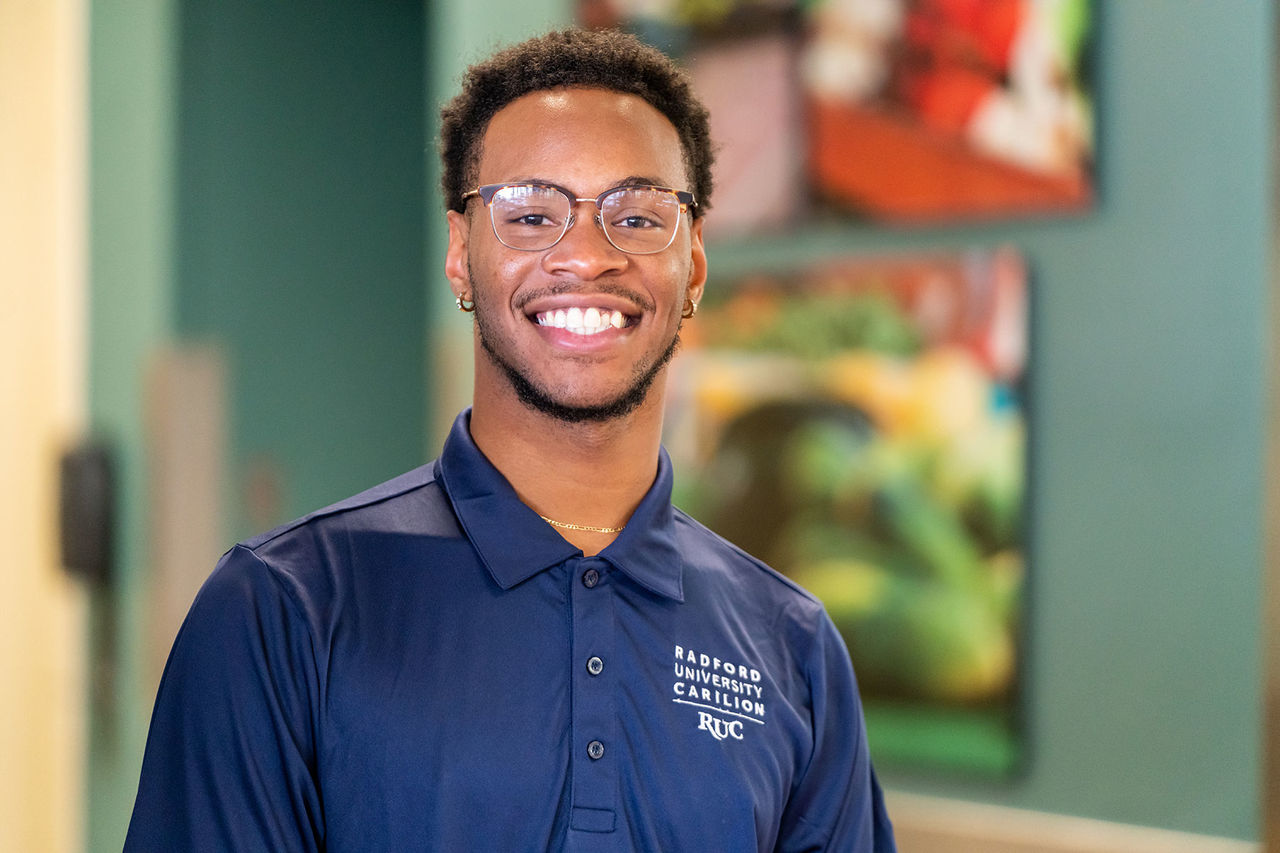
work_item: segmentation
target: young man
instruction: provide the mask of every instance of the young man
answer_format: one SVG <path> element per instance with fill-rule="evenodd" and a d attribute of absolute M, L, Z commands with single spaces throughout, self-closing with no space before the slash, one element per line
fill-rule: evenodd
<path fill-rule="evenodd" d="M 460 95 L 444 109 L 443 148 L 449 243 L 445 269 L 459 309 L 475 312 L 476 372 L 473 407 L 459 416 L 437 462 L 231 550 L 202 590 L 175 644 L 157 700 L 127 850 L 745 851 L 887 851 L 894 845 L 869 757 L 853 673 L 840 638 L 817 600 L 671 507 L 671 466 L 659 443 L 666 372 L 683 321 L 693 317 L 707 276 L 701 228 L 711 189 L 707 118 L 682 76 L 662 55 L 622 35 L 565 31 L 520 44 L 471 69 Z"/>

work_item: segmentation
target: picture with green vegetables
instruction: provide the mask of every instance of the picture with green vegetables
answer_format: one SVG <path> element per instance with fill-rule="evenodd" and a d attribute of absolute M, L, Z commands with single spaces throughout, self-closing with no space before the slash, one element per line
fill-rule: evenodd
<path fill-rule="evenodd" d="M 735 282 L 714 282 L 695 322 L 684 325 L 684 349 L 669 401 L 668 449 L 676 459 L 678 505 L 819 596 L 847 642 L 858 676 L 877 764 L 1002 775 L 1016 770 L 1024 752 L 1018 721 L 1025 562 L 1026 422 L 1024 397 L 1027 301 L 1023 263 L 1013 250 L 999 249 L 934 256 L 854 260 Z"/>

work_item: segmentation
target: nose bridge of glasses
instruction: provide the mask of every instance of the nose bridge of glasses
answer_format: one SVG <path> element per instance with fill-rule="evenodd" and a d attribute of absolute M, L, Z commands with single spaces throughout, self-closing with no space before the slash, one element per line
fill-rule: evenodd
<path fill-rule="evenodd" d="M 569 201 L 570 210 L 566 218 L 564 228 L 556 242 L 559 242 L 566 236 L 578 221 L 576 208 L 583 203 L 590 203 L 594 209 L 591 214 L 590 218 L 610 245 L 614 248 L 618 248 L 609 234 L 602 217 L 601 199 L 593 197 L 576 197 L 565 192 L 565 196 Z"/>

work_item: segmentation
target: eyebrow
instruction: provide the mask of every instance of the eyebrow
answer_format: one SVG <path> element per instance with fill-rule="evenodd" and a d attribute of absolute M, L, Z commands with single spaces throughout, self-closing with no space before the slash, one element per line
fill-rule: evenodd
<path fill-rule="evenodd" d="M 645 176 L 637 176 L 633 175 L 626 178 L 614 186 L 650 186 L 667 187 L 666 183 L 659 179 Z"/>

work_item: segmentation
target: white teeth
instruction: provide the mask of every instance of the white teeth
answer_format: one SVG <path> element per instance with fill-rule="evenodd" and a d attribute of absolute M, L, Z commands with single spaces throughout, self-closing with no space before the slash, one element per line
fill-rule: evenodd
<path fill-rule="evenodd" d="M 621 311 L 592 307 L 584 309 L 575 306 L 567 309 L 559 309 L 536 314 L 536 321 L 539 325 L 564 329 L 574 334 L 591 335 L 610 329 L 622 329 L 627 323 L 626 317 Z"/>

